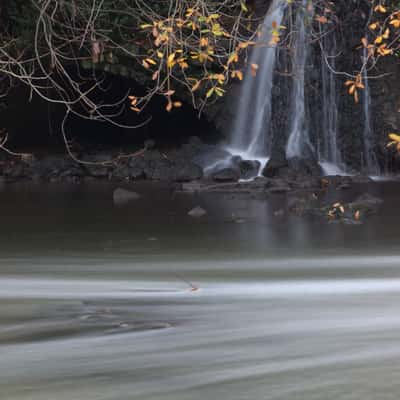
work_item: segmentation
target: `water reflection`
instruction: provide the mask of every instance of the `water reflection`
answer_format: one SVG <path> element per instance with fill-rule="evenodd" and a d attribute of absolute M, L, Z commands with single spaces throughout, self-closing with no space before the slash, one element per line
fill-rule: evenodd
<path fill-rule="evenodd" d="M 400 353 L 400 255 L 396 246 L 398 239 L 397 193 L 394 187 L 383 183 L 371 189 L 385 196 L 385 207 L 380 216 L 359 227 L 324 224 L 286 215 L 275 217 L 274 212 L 284 206 L 286 199 L 280 196 L 269 199 L 223 195 L 189 196 L 143 188 L 143 199 L 125 207 L 115 208 L 112 203 L 112 188 L 107 186 L 65 188 L 17 187 L 2 193 L 0 241 L 0 391 L 2 400 L 94 399 L 98 400 L 213 399 L 230 400 L 397 399 L 400 390 L 398 360 Z M 198 203 L 208 210 L 205 219 L 193 220 L 185 214 Z M 195 282 L 201 289 L 193 292 L 185 279 Z"/>

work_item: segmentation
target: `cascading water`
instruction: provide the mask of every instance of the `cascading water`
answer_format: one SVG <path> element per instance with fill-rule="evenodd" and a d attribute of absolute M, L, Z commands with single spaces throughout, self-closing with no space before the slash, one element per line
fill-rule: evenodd
<path fill-rule="evenodd" d="M 233 154 L 237 154 L 247 159 L 259 159 L 264 165 L 270 153 L 271 141 L 270 125 L 271 115 L 271 105 L 274 73 L 276 64 L 277 45 L 271 45 L 272 33 L 272 29 L 274 25 L 280 26 L 284 16 L 286 8 L 288 4 L 287 0 L 274 0 L 271 5 L 268 13 L 265 18 L 263 25 L 263 34 L 258 41 L 262 44 L 254 48 L 251 57 L 250 64 L 257 64 L 259 67 L 257 77 L 252 77 L 248 70 L 243 84 L 238 109 L 237 116 L 234 126 L 232 138 L 230 145 L 230 150 Z"/>
<path fill-rule="evenodd" d="M 290 129 L 290 133 L 286 149 L 286 155 L 288 159 L 307 156 L 310 152 L 313 153 L 314 149 L 310 139 L 309 132 L 307 125 L 306 115 L 305 92 L 305 71 L 308 53 L 308 48 L 307 44 L 311 27 L 313 12 L 312 3 L 307 0 L 303 0 L 303 7 L 299 7 L 296 18 L 295 27 L 296 37 L 293 46 L 294 51 L 293 60 L 293 64 L 294 84 L 292 98 L 292 109 L 290 114 L 292 117 Z"/>
<path fill-rule="evenodd" d="M 316 40 L 312 28 L 319 11 L 312 0 L 299 0 L 293 3 L 286 0 L 273 0 L 263 24 L 263 36 L 258 40 L 262 43 L 254 48 L 249 63 L 259 65 L 257 77 L 251 76 L 250 67 L 243 82 L 231 139 L 227 150 L 234 155 L 238 155 L 247 160 L 261 160 L 261 170 L 270 157 L 281 157 L 281 153 L 285 152 L 286 159 L 294 161 L 288 165 L 301 166 L 305 160 L 305 168 L 310 168 L 319 163 L 326 175 L 346 175 L 348 168 L 345 163 L 347 153 L 345 148 L 341 151 L 338 141 L 339 133 L 339 80 L 336 72 L 338 65 L 337 57 L 340 53 L 336 40 L 336 33 L 330 25 L 320 24 L 320 51 L 315 50 Z M 363 68 L 363 79 L 365 89 L 363 95 L 363 107 L 364 121 L 361 140 L 363 170 L 370 175 L 379 175 L 380 171 L 375 151 L 374 132 L 371 120 L 371 97 L 366 68 Z M 273 25 L 291 25 L 285 42 L 292 51 L 288 53 L 290 58 L 291 70 L 291 78 L 287 87 L 281 79 L 289 72 L 288 63 L 275 45 L 263 45 L 271 41 Z M 282 71 L 281 77 L 274 73 Z M 232 162 L 228 158 L 224 164 Z M 364 53 L 363 62 L 368 54 Z M 320 79 L 318 83 L 318 70 Z"/>
<path fill-rule="evenodd" d="M 337 82 L 335 73 L 336 69 L 337 45 L 335 32 L 325 32 L 321 23 L 320 25 L 321 45 L 321 71 L 322 93 L 322 107 L 323 115 L 321 130 L 319 137 L 318 154 L 318 160 L 324 171 L 329 175 L 345 173 L 345 166 L 344 166 L 338 144 L 338 93 Z"/>
<path fill-rule="evenodd" d="M 363 83 L 365 87 L 363 95 L 364 126 L 362 140 L 363 138 L 363 158 L 364 168 L 368 174 L 376 176 L 380 174 L 380 170 L 376 155 L 374 149 L 374 131 L 372 126 L 371 117 L 371 97 L 369 84 L 368 77 L 368 72 L 366 67 L 362 70 Z M 368 49 L 364 47 L 363 56 L 363 65 L 366 65 L 368 58 Z"/>

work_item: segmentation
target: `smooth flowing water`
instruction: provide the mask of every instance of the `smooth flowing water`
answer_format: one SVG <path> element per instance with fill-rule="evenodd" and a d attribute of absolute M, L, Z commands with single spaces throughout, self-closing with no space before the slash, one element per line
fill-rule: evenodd
<path fill-rule="evenodd" d="M 286 207 L 288 198 L 278 195 L 268 198 L 228 194 L 176 195 L 167 188 L 148 186 L 134 188 L 143 195 L 140 200 L 116 208 L 112 201 L 112 187 L 105 185 L 61 187 L 55 186 L 13 186 L 1 192 L 0 264 L 0 398 L 6 400 L 113 400 L 152 399 L 289 400 L 398 399 L 400 388 L 400 302 L 400 259 L 398 231 L 400 216 L 396 212 L 399 202 L 398 184 L 382 183 L 349 191 L 349 198 L 367 190 L 384 198 L 385 204 L 380 215 L 369 219 L 365 225 L 355 226 L 332 225 L 274 212 Z M 209 213 L 201 219 L 191 219 L 186 212 L 196 205 L 204 207 Z M 200 290 L 192 290 L 188 280 Z"/>

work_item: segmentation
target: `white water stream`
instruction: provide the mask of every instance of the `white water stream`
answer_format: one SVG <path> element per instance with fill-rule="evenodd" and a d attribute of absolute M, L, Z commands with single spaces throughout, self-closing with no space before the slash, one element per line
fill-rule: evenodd
<path fill-rule="evenodd" d="M 251 57 L 247 73 L 245 75 L 245 79 L 242 85 L 242 90 L 237 108 L 237 117 L 235 121 L 229 150 L 232 154 L 240 155 L 245 159 L 258 159 L 264 166 L 270 154 L 271 140 L 271 129 L 270 125 L 271 117 L 271 110 L 272 92 L 277 52 L 278 50 L 277 46 L 271 43 L 273 28 L 274 24 L 280 26 L 288 4 L 286 0 L 274 0 L 265 18 L 262 29 L 263 34 L 258 41 L 259 43 L 253 51 Z M 257 77 L 253 77 L 250 71 L 252 63 L 258 65 Z"/>

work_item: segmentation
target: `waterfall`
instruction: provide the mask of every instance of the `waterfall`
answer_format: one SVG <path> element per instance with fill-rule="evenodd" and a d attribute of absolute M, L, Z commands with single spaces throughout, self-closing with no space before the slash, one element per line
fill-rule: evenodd
<path fill-rule="evenodd" d="M 364 126 L 362 138 L 363 142 L 363 163 L 364 168 L 369 175 L 380 175 L 380 170 L 376 155 L 374 148 L 374 132 L 371 119 L 371 96 L 368 77 L 368 73 L 367 69 L 366 64 L 368 60 L 368 49 L 364 48 L 362 60 L 365 65 L 362 72 L 363 80 L 365 87 L 363 95 Z"/>
<path fill-rule="evenodd" d="M 327 32 L 320 28 L 321 42 L 321 72 L 322 94 L 322 120 L 321 131 L 319 136 L 318 159 L 324 171 L 329 175 L 345 173 L 345 168 L 338 145 L 338 92 L 336 76 L 335 72 L 336 68 L 337 45 L 335 32 Z"/>
<path fill-rule="evenodd" d="M 339 174 L 344 175 L 348 169 L 345 164 L 345 150 L 341 151 L 338 143 L 339 131 L 339 80 L 336 75 L 338 49 L 335 30 L 329 31 L 330 25 L 320 25 L 319 34 L 321 51 L 316 50 L 313 32 L 314 16 L 319 14 L 312 0 L 299 0 L 295 2 L 286 0 L 273 0 L 263 23 L 262 34 L 250 57 L 248 70 L 242 84 L 231 137 L 228 149 L 233 155 L 238 155 L 247 160 L 259 160 L 262 168 L 276 149 L 278 160 L 283 150 L 290 165 L 314 165 L 319 163 L 325 173 L 329 175 Z M 363 148 L 362 162 L 364 171 L 371 175 L 379 175 L 380 171 L 375 148 L 374 132 L 371 117 L 371 96 L 367 73 L 367 68 L 363 68 L 363 81 L 365 85 L 362 99 L 364 127 L 362 133 L 361 143 Z M 273 25 L 288 25 L 284 49 L 289 48 L 292 75 L 288 86 L 280 81 L 287 72 L 288 63 L 276 45 L 270 45 Z M 258 64 L 258 72 L 256 78 L 251 75 L 251 64 Z M 367 55 L 365 48 L 362 59 L 364 65 Z M 282 77 L 275 75 L 276 70 L 282 70 Z"/>
<path fill-rule="evenodd" d="M 292 48 L 294 49 L 293 60 L 293 77 L 294 81 L 293 85 L 292 102 L 292 106 L 290 112 L 290 116 L 292 117 L 289 137 L 286 149 L 286 155 L 288 159 L 295 158 L 302 158 L 315 151 L 311 143 L 306 118 L 305 89 L 305 71 L 308 53 L 308 45 L 309 37 L 312 21 L 311 21 L 313 13 L 311 3 L 307 0 L 303 0 L 303 3 L 297 12 L 295 23 L 295 28 L 296 36 Z"/>
<path fill-rule="evenodd" d="M 280 27 L 288 3 L 287 0 L 274 0 L 271 5 L 263 23 L 263 33 L 259 40 L 261 45 L 254 48 L 250 59 L 249 68 L 245 76 L 238 106 L 237 115 L 234 125 L 232 139 L 230 145 L 230 151 L 235 154 L 239 154 L 248 159 L 261 159 L 265 163 L 271 151 L 271 134 L 270 130 L 271 110 L 271 104 L 274 73 L 276 62 L 277 46 L 269 44 L 272 38 L 272 26 L 275 24 Z M 257 64 L 259 67 L 258 72 L 256 77 L 251 76 L 250 69 L 251 64 Z"/>

